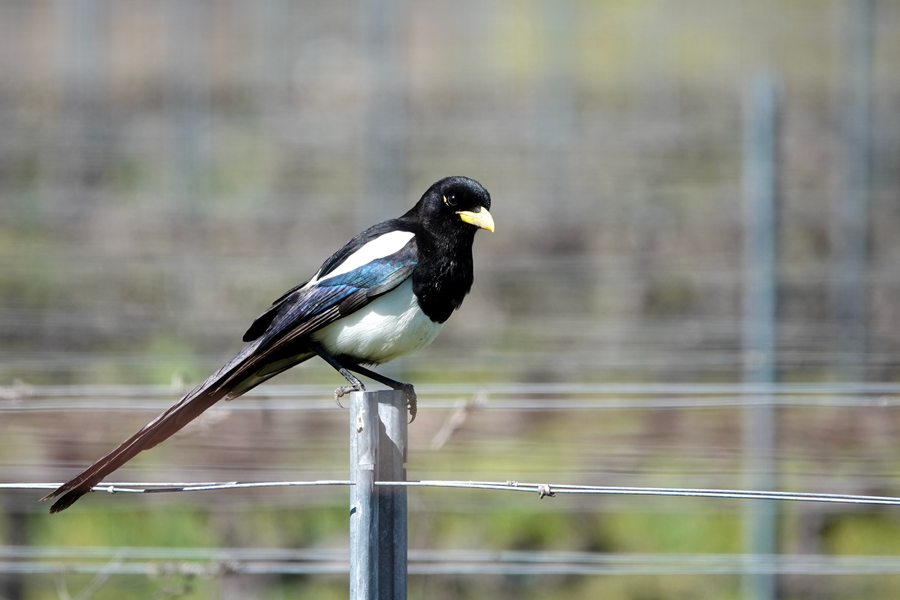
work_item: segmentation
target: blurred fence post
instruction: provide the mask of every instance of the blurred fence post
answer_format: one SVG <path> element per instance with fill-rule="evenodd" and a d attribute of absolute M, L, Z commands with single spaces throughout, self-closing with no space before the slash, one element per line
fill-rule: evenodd
<path fill-rule="evenodd" d="M 745 96 L 743 168 L 744 238 L 744 279 L 743 312 L 744 380 L 747 385 L 768 387 L 775 382 L 776 323 L 777 307 L 777 166 L 778 112 L 776 91 L 770 76 L 762 74 L 754 79 Z M 775 476 L 776 413 L 771 394 L 757 395 L 758 402 L 748 405 L 743 411 L 743 434 L 744 468 L 749 490 L 774 490 Z M 769 556 L 776 554 L 776 505 L 770 500 L 754 500 L 746 503 L 744 523 L 745 550 L 748 554 Z M 743 578 L 743 595 L 746 600 L 772 600 L 776 594 L 774 573 L 745 572 Z"/>
<path fill-rule="evenodd" d="M 405 128 L 407 101 L 405 56 L 407 5 L 405 0 L 365 0 L 361 6 L 365 72 L 362 157 L 363 173 L 356 214 L 361 229 L 400 212 L 406 204 L 406 135 Z"/>
<path fill-rule="evenodd" d="M 4 532 L 2 544 L 8 547 L 16 547 L 25 548 L 29 545 L 27 510 L 22 501 L 9 494 L 0 500 L 0 507 L 2 511 L 0 515 L 0 531 Z M 22 600 L 25 596 L 25 573 L 10 569 L 0 573 L 0 597 L 4 600 Z"/>
<path fill-rule="evenodd" d="M 840 377 L 846 381 L 865 380 L 866 328 L 867 299 L 866 266 L 868 255 L 868 212 L 871 182 L 872 149 L 871 144 L 871 116 L 873 29 L 873 0 L 851 0 L 847 7 L 844 47 L 845 60 L 842 92 L 843 118 L 843 148 L 844 192 L 838 199 L 834 227 L 835 247 L 834 308 L 839 356 L 837 368 Z"/>
<path fill-rule="evenodd" d="M 375 486 L 375 481 L 406 481 L 405 463 L 407 444 L 407 413 L 405 393 L 398 391 L 378 391 L 351 394 L 350 425 L 351 492 L 350 499 L 350 600 L 405 600 L 407 568 L 407 488 L 400 486 Z"/>
<path fill-rule="evenodd" d="M 58 125 L 59 142 L 53 150 L 52 168 L 55 172 L 53 193 L 61 205 L 89 206 L 96 198 L 96 188 L 88 182 L 102 180 L 109 158 L 110 131 L 109 122 L 109 64 L 105 49 L 109 35 L 107 8 L 96 0 L 71 1 L 59 0 L 55 3 L 58 32 L 58 82 L 60 86 L 60 99 L 61 121 Z"/>
<path fill-rule="evenodd" d="M 164 6 L 166 34 L 166 65 L 163 96 L 164 109 L 169 119 L 168 162 L 166 166 L 167 190 L 170 202 L 191 219 L 201 219 L 203 206 L 208 199 L 210 187 L 211 109 L 212 98 L 210 53 L 211 2 L 207 0 L 188 2 L 169 0 Z"/>
<path fill-rule="evenodd" d="M 543 0 L 540 6 L 540 20 L 546 36 L 547 44 L 543 59 L 543 70 L 541 83 L 538 87 L 538 102 L 535 113 L 534 152 L 537 167 L 531 175 L 538 186 L 536 193 L 564 199 L 556 204 L 557 218 L 566 220 L 567 213 L 580 213 L 574 199 L 579 197 L 579 171 L 575 166 L 578 161 L 573 161 L 578 135 L 578 116 L 575 38 L 578 19 L 578 6 L 574 0 Z"/>

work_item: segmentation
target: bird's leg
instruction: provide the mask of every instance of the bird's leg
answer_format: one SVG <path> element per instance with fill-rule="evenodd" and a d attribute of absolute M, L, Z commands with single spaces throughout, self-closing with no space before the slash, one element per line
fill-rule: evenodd
<path fill-rule="evenodd" d="M 412 384 L 400 382 L 389 378 L 352 362 L 345 361 L 346 367 L 355 372 L 372 379 L 395 390 L 405 392 L 407 399 L 407 405 L 410 415 L 410 423 L 415 420 L 417 412 L 417 396 Z"/>
<path fill-rule="evenodd" d="M 341 397 L 351 392 L 365 392 L 365 386 L 339 362 L 325 351 L 320 344 L 310 341 L 307 346 L 322 358 L 331 366 L 341 374 L 351 385 L 339 387 L 334 391 L 335 402 L 343 408 L 340 402 Z"/>
<path fill-rule="evenodd" d="M 349 372 L 350 370 L 372 379 L 395 390 L 404 392 L 407 398 L 407 405 L 410 415 L 410 423 L 414 421 L 417 413 L 417 396 L 412 384 L 400 382 L 387 377 L 347 360 L 340 362 L 325 351 L 320 344 L 310 341 L 308 345 L 310 349 L 321 357 L 350 382 L 350 386 L 339 387 L 335 391 L 335 399 L 340 407 L 340 397 L 354 391 L 365 391 L 363 384 L 353 375 Z"/>

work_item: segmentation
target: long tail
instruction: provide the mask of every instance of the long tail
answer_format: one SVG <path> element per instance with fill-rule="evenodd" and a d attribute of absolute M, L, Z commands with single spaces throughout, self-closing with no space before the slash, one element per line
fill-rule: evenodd
<path fill-rule="evenodd" d="M 170 437 L 222 398 L 235 398 L 282 371 L 306 359 L 309 355 L 296 357 L 269 370 L 260 369 L 257 352 L 260 340 L 247 346 L 228 363 L 186 395 L 179 401 L 99 460 L 40 500 L 46 500 L 62 495 L 50 508 L 50 513 L 57 513 L 67 508 L 98 484 L 108 475 L 130 460 L 142 451 L 153 447 Z"/>

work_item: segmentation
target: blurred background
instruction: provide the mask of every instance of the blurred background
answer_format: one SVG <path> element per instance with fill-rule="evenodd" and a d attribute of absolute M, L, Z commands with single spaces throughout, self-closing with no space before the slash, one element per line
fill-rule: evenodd
<path fill-rule="evenodd" d="M 106 452 L 232 356 L 252 319 L 363 227 L 406 211 L 435 179 L 459 173 L 479 180 L 492 194 L 497 233 L 476 236 L 474 291 L 430 348 L 383 368 L 420 391 L 420 415 L 410 429 L 409 478 L 754 489 L 900 495 L 900 35 L 900 3 L 885 0 L 685 0 L 293 1 L 7 0 L 0 7 L 0 481 L 61 482 Z M 900 529 L 898 510 L 806 503 L 750 505 L 731 500 L 559 495 L 553 499 L 478 490 L 410 490 L 410 598 L 823 599 L 900 598 Z M 347 489 L 338 487 L 158 495 L 93 495 L 50 519 L 36 491 L 2 491 L 0 599 L 346 597 Z M 117 472 L 114 481 L 314 480 L 347 478 L 347 414 L 329 400 L 340 377 L 313 361 L 281 376 L 241 401 L 213 409 L 193 427 Z M 509 569 L 489 551 L 523 551 L 532 568 Z M 498 566 L 495 572 L 465 573 L 464 562 Z M 543 560 L 565 563 L 552 575 L 533 566 Z"/>

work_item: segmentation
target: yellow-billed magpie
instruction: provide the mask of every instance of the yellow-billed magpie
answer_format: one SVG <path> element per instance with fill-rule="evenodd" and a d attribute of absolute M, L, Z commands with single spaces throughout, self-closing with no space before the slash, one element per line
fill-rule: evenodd
<path fill-rule="evenodd" d="M 90 467 L 43 498 L 61 497 L 50 507 L 51 514 L 65 509 L 135 455 L 164 441 L 220 399 L 231 400 L 283 371 L 318 354 L 345 377 L 351 385 L 336 389 L 335 396 L 366 389 L 351 371 L 406 393 L 412 420 L 416 414 L 416 396 L 412 385 L 395 381 L 367 369 L 362 365 L 377 365 L 415 351 L 431 343 L 452 312 L 460 306 L 473 281 L 472 243 L 477 229 L 494 230 L 489 193 L 480 183 L 459 175 L 435 182 L 408 213 L 368 228 L 332 255 L 310 279 L 287 292 L 254 321 L 242 339 L 249 344 L 236 356 L 178 402 Z"/>

